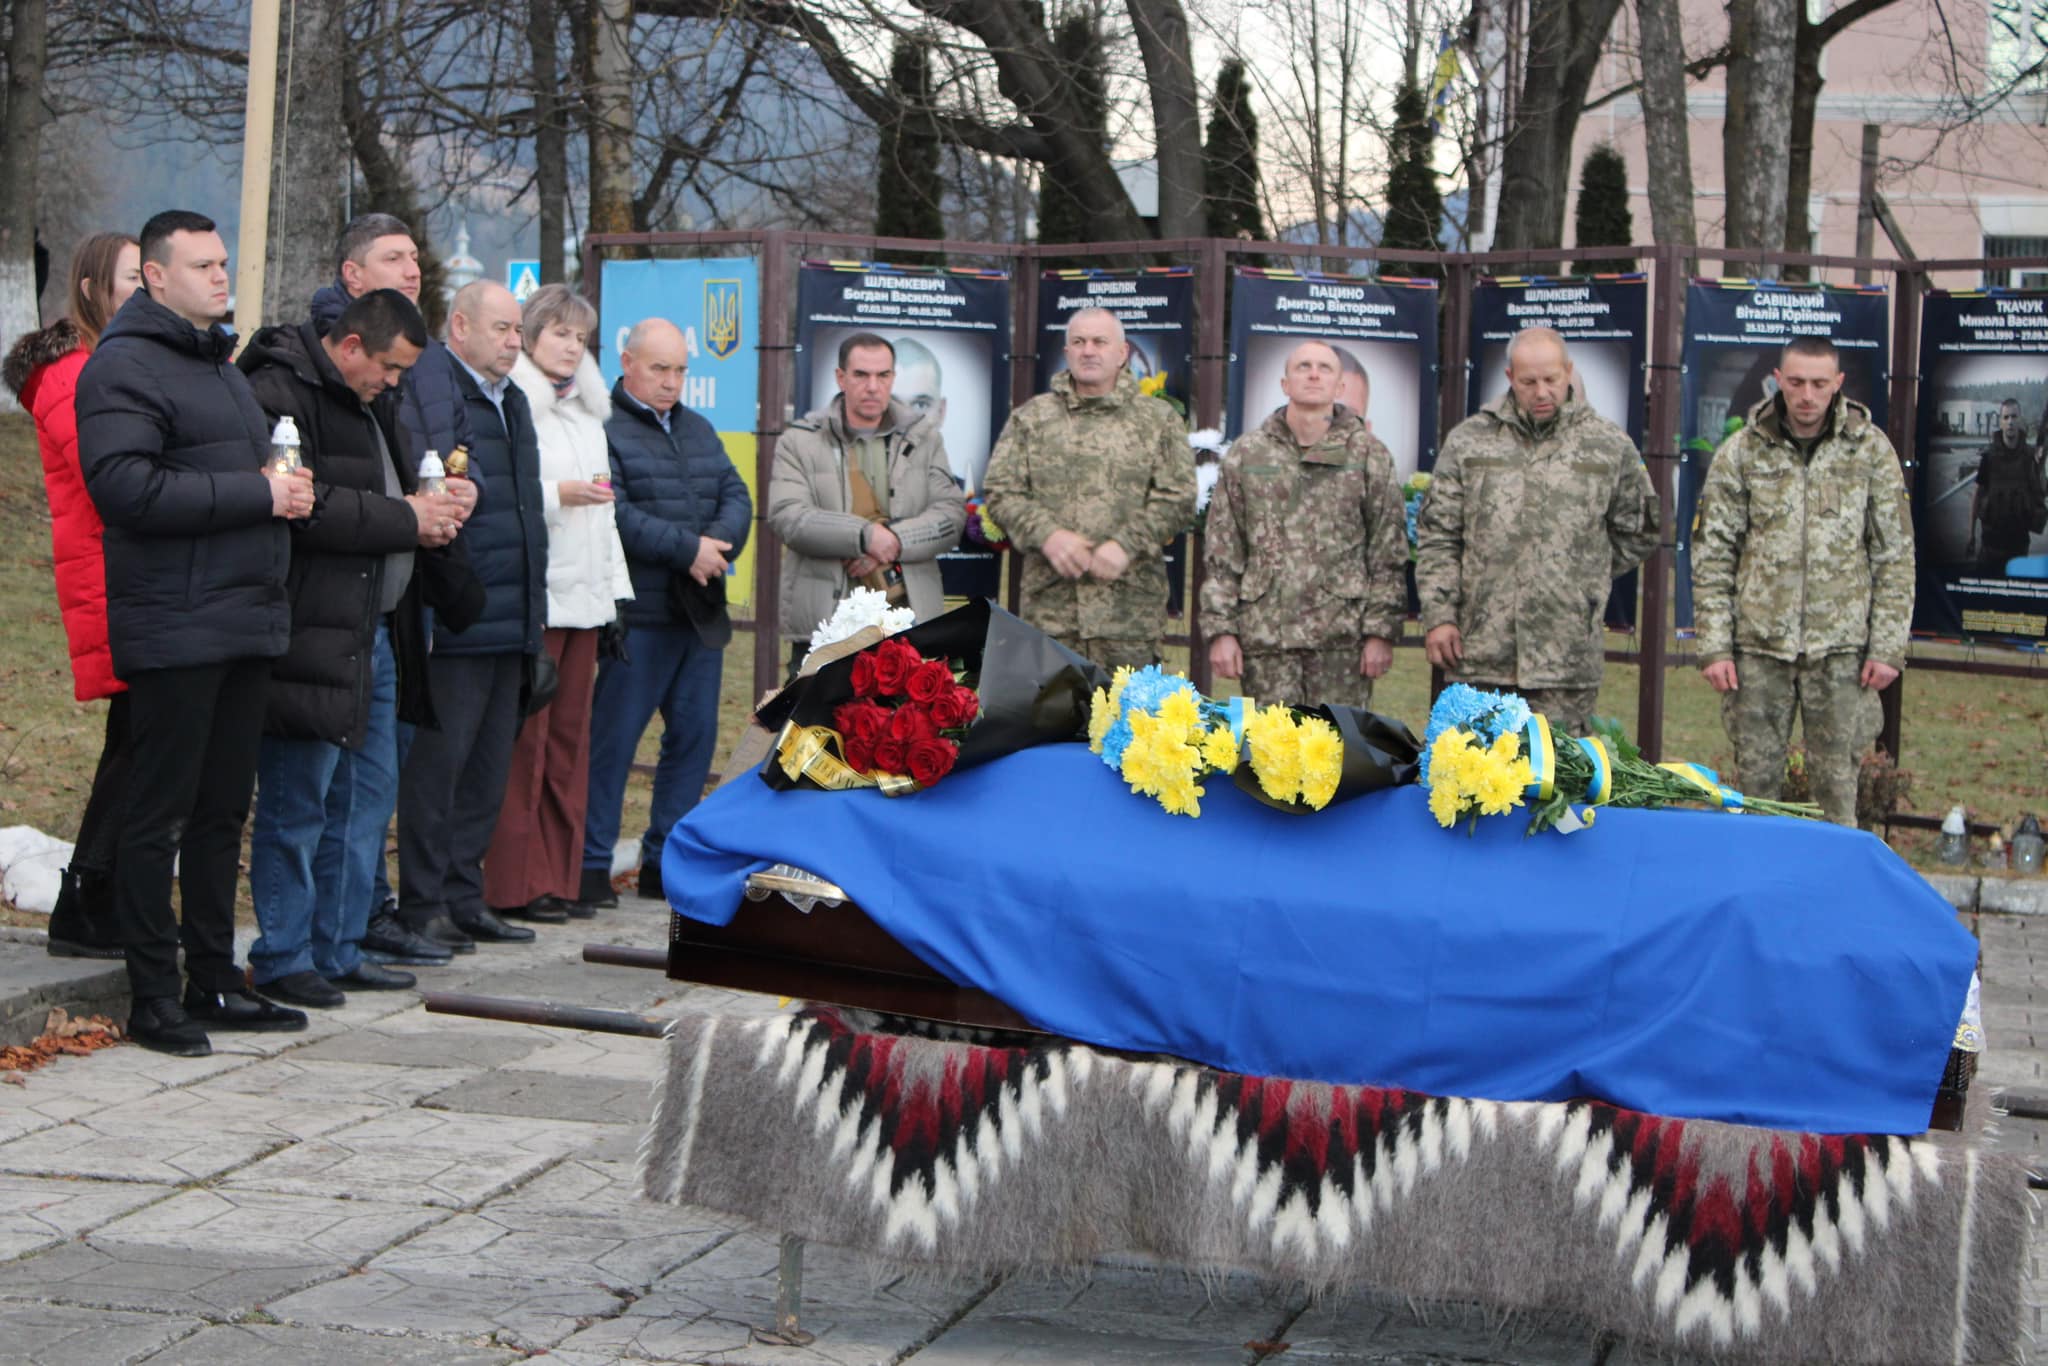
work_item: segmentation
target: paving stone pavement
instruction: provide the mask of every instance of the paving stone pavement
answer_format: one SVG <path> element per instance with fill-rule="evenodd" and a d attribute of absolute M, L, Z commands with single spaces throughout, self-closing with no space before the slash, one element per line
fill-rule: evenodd
<path fill-rule="evenodd" d="M 38 1366 L 102 1363 L 488 1366 L 532 1359 L 575 1366 L 658 1361 L 730 1366 L 1212 1366 L 1301 1361 L 1318 1366 L 1632 1366 L 1649 1360 L 1575 1322 L 1510 1321 L 1456 1305 L 1424 1312 L 1362 1294 L 1311 1302 L 1299 1291 L 1238 1277 L 1198 1277 L 1129 1260 L 1100 1264 L 1089 1277 L 888 1278 L 857 1257 L 813 1247 L 805 1255 L 803 1323 L 817 1338 L 802 1349 L 758 1344 L 749 1331 L 773 1321 L 777 1241 L 706 1212 L 645 1205 L 635 1198 L 634 1157 L 660 1047 L 649 1040 L 425 1014 L 414 993 L 361 993 L 298 1036 L 216 1036 L 214 1057 L 179 1061 L 127 1046 L 57 1062 L 0 1094 L 0 1360 Z M 595 921 L 542 929 L 536 946 L 489 947 L 421 978 L 431 988 L 658 1012 L 679 1002 L 749 1013 L 777 1008 L 773 1000 L 676 985 L 655 972 L 581 964 L 584 941 L 658 945 L 667 926 L 661 906 L 631 898 Z M 1984 945 L 1985 1054 L 1977 1101 L 2002 1090 L 2042 1112 L 2001 1117 L 1995 1142 L 2048 1163 L 2048 918 L 1968 910 Z M 2031 1329 L 2048 1333 L 2048 1237 L 2037 1233 L 2026 1276 Z M 41 947 L 0 939 L 0 968 Z M 1964 905 L 2019 903 L 1969 887 Z M 11 980 L 49 981 L 19 965 Z"/>

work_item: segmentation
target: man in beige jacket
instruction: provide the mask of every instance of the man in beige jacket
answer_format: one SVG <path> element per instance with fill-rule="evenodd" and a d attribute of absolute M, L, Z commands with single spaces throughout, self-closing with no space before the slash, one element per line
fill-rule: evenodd
<path fill-rule="evenodd" d="M 791 642 L 791 672 L 799 665 L 814 628 L 863 580 L 901 578 L 903 593 L 920 622 L 944 611 L 937 555 L 956 547 L 965 523 L 964 496 L 951 474 L 935 415 L 920 416 L 890 393 L 895 379 L 895 349 L 880 335 L 858 332 L 841 342 L 835 376 L 840 395 L 787 429 L 777 442 L 767 505 L 768 522 L 783 546 L 780 616 L 782 636 Z"/>

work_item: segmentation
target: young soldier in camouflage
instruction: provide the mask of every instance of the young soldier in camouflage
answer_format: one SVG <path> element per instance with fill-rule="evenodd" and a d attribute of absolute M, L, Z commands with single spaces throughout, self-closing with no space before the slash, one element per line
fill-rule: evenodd
<path fill-rule="evenodd" d="M 1083 309 L 1067 323 L 1067 371 L 1054 377 L 1051 393 L 1035 397 L 1013 412 L 990 458 L 986 477 L 988 513 L 1023 553 L 1022 613 L 1027 620 L 1102 666 L 1141 666 L 1158 660 L 1168 592 L 1162 547 L 1189 525 L 1193 515 L 1196 476 L 1184 426 L 1169 404 L 1139 393 L 1136 380 L 1123 368 L 1128 349 L 1119 321 L 1104 309 Z"/>
<path fill-rule="evenodd" d="M 1903 665 L 1914 587 L 1914 549 L 1901 470 L 1895 452 L 1865 406 L 1838 395 L 1843 380 L 1835 345 L 1824 338 L 1796 338 L 1785 347 L 1776 376 L 1780 392 L 1751 409 L 1747 424 L 1716 451 L 1704 485 L 1693 559 L 1695 610 L 1702 674 L 1722 696 L 1722 712 L 1743 791 L 1774 798 L 1781 790 L 1795 709 L 1802 714 L 1810 787 L 1831 821 L 1854 826 L 1859 758 L 1875 736 L 1879 715 L 1876 693 L 1896 679 Z"/>
<path fill-rule="evenodd" d="M 1335 401 L 1344 373 L 1336 351 L 1323 342 L 1303 342 L 1288 357 L 1281 386 L 1289 402 L 1235 442 L 1224 459 L 1209 511 L 1201 610 L 1212 669 L 1219 678 L 1242 678 L 1245 695 L 1264 701 L 1369 706 L 1373 680 L 1387 672 L 1405 608 L 1406 516 L 1390 455 L 1355 411 Z"/>
<path fill-rule="evenodd" d="M 1658 544 L 1659 505 L 1641 457 L 1624 431 L 1592 410 L 1573 391 L 1573 370 L 1563 338 L 1548 328 L 1518 332 L 1507 348 L 1509 392 L 1454 428 L 1444 442 L 1418 520 L 1416 574 L 1427 657 L 1456 681 L 1517 691 L 1566 733 L 1583 735 L 1596 702 L 1604 665 L 1602 614 L 1613 578 L 1640 564 Z"/>

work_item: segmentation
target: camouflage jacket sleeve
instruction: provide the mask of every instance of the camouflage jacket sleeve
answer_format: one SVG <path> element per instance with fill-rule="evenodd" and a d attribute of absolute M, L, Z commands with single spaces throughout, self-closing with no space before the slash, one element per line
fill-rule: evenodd
<path fill-rule="evenodd" d="M 1417 518 L 1416 578 L 1420 610 L 1420 622 L 1425 632 L 1438 626 L 1457 623 L 1463 594 L 1461 581 L 1464 546 L 1464 495 L 1461 466 L 1466 442 L 1454 431 L 1443 443 Z"/>
<path fill-rule="evenodd" d="M 1363 513 L 1366 529 L 1367 593 L 1360 608 L 1359 635 L 1398 639 L 1407 604 L 1405 568 L 1408 562 L 1405 504 L 1396 481 L 1391 455 L 1376 439 L 1369 446 Z"/>
<path fill-rule="evenodd" d="M 1903 670 L 1915 588 L 1915 550 L 1901 466 L 1890 443 L 1880 435 L 1869 444 L 1872 457 L 1865 532 L 1872 577 L 1866 658 Z"/>
<path fill-rule="evenodd" d="M 1148 442 L 1153 453 L 1146 498 L 1129 533 L 1136 545 L 1119 537 L 1119 542 L 1133 559 L 1162 558 L 1165 546 L 1189 527 L 1193 519 L 1196 489 L 1192 451 L 1185 438 L 1185 431 L 1169 407 L 1156 399 L 1140 400 L 1157 408 Z"/>
<path fill-rule="evenodd" d="M 1645 562 L 1657 547 L 1660 531 L 1660 510 L 1659 501 L 1644 461 L 1638 456 L 1622 461 L 1606 517 L 1612 551 L 1612 577 L 1618 577 Z"/>
<path fill-rule="evenodd" d="M 1040 554 L 1045 539 L 1060 526 L 1052 510 L 1034 495 L 1033 463 L 1041 451 L 1037 424 L 1031 416 L 1032 403 L 1013 411 L 993 450 L 985 474 L 986 507 L 991 518 L 1002 527 L 1019 550 Z"/>
<path fill-rule="evenodd" d="M 1224 457 L 1210 499 L 1204 535 L 1204 579 L 1200 599 L 1200 629 L 1208 638 L 1238 634 L 1239 593 L 1248 558 L 1242 526 L 1241 437 Z"/>
<path fill-rule="evenodd" d="M 1691 553 L 1695 627 L 1700 661 L 1704 665 L 1733 659 L 1736 575 L 1748 529 L 1748 500 L 1744 485 L 1743 438 L 1739 432 L 1729 438 L 1713 456 L 1700 497 L 1697 529 L 1693 532 Z"/>

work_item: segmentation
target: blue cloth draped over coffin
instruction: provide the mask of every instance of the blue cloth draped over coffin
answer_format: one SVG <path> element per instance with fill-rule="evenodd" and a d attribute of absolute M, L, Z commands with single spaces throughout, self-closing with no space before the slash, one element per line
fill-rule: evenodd
<path fill-rule="evenodd" d="M 1476 835 L 1437 827 L 1417 786 L 1372 793 L 1308 816 L 1280 813 L 1211 778 L 1198 819 L 1170 816 L 1128 788 L 1080 743 L 1033 748 L 952 776 L 926 793 L 775 791 L 751 776 L 723 785 L 674 828 L 664 853 L 663 880 L 679 913 L 717 925 L 734 918 L 749 874 L 788 861 L 839 885 L 880 926 L 950 980 L 991 993 L 1045 1030 L 1102 1047 L 1177 1055 L 1229 1071 L 1504 1100 L 1600 1099 L 1652 1113 L 1821 1132 L 1922 1132 L 1976 963 L 1976 944 L 1943 899 L 1874 836 L 1811 821 L 1702 812 L 1602 810 L 1590 831 L 1524 838 L 1525 814 L 1480 821 Z"/>

